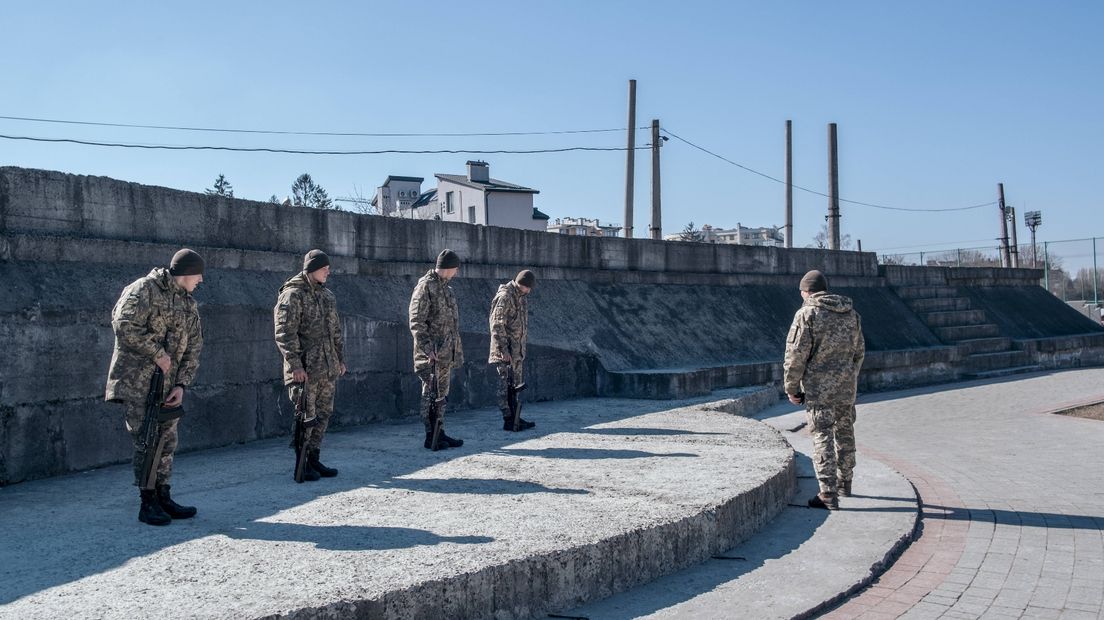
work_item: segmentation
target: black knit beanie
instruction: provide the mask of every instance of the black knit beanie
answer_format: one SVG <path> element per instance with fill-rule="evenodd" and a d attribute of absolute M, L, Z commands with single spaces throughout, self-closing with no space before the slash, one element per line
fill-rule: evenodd
<path fill-rule="evenodd" d="M 313 249 L 304 256 L 303 265 L 303 270 L 308 273 L 318 270 L 326 266 L 330 265 L 330 260 L 327 254 L 318 249 Z"/>
<path fill-rule="evenodd" d="M 190 249 L 185 248 L 180 250 L 174 254 L 169 267 L 169 273 L 174 276 L 179 276 L 202 275 L 205 270 L 205 261 L 198 253 Z"/>
<path fill-rule="evenodd" d="M 514 280 L 515 283 L 532 289 L 535 285 L 536 278 L 534 273 L 529 270 L 523 270 L 517 274 Z"/>
<path fill-rule="evenodd" d="M 439 255 L 436 262 L 436 268 L 441 269 L 445 269 L 458 268 L 460 265 L 460 260 L 458 255 L 453 251 L 449 249 L 445 249 Z"/>
<path fill-rule="evenodd" d="M 812 293 L 818 292 L 827 291 L 828 285 L 827 280 L 823 273 L 817 270 L 812 270 L 803 276 L 800 283 L 800 290 Z"/>

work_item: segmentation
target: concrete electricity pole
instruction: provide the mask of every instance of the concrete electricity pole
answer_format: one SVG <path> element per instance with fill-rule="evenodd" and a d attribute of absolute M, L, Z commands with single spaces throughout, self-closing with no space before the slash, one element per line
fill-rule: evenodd
<path fill-rule="evenodd" d="M 650 230 L 650 235 L 652 239 L 658 240 L 662 239 L 661 230 L 661 213 L 660 156 L 661 138 L 659 134 L 659 119 L 653 119 L 651 124 L 652 170 L 652 214 Z"/>
<path fill-rule="evenodd" d="M 1011 266 L 1011 260 L 1009 248 L 1009 243 L 1005 202 L 1003 183 L 998 183 L 998 190 L 999 200 L 998 200 L 1000 220 L 1000 243 L 1001 265 L 1006 268 Z"/>
<path fill-rule="evenodd" d="M 837 123 L 829 123 L 828 128 L 829 156 L 829 206 L 827 219 L 828 225 L 828 248 L 835 251 L 840 249 L 840 220 L 839 203 L 837 131 Z"/>
<path fill-rule="evenodd" d="M 789 248 L 793 248 L 793 203 L 792 166 L 792 120 L 786 120 L 786 150 L 785 169 L 786 191 L 785 221 L 784 232 L 784 247 Z"/>
<path fill-rule="evenodd" d="M 1020 266 L 1018 254 L 1017 225 L 1015 217 L 1015 208 L 1011 206 L 1007 206 L 1008 217 L 1011 227 L 1011 243 L 1010 247 L 1011 261 L 1011 266 L 1017 268 Z"/>
<path fill-rule="evenodd" d="M 629 82 L 629 94 L 628 117 L 626 174 L 624 220 L 625 238 L 633 238 L 634 183 L 636 114 L 636 80 L 632 78 Z"/>

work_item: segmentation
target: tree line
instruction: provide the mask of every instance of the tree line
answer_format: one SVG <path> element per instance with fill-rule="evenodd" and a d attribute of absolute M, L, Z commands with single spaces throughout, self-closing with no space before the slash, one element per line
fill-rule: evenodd
<path fill-rule="evenodd" d="M 333 209 L 337 208 L 325 189 L 314 181 L 309 173 L 302 173 L 291 186 L 291 194 L 284 201 L 280 201 L 276 194 L 271 195 L 267 202 L 274 204 L 283 204 L 288 206 L 305 207 L 323 209 Z M 211 188 L 205 190 L 206 194 L 228 198 L 234 198 L 233 187 L 225 175 L 220 173 L 215 180 Z"/>

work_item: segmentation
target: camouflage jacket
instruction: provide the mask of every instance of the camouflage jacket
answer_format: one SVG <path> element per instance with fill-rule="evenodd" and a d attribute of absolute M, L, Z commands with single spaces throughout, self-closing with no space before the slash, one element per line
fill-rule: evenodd
<path fill-rule="evenodd" d="M 343 338 L 334 294 L 322 284 L 312 283 L 305 272 L 301 272 L 285 282 L 280 289 L 274 311 L 275 339 L 277 347 L 283 359 L 283 373 L 285 385 L 293 383 L 292 372 L 302 368 L 310 376 L 324 376 L 334 380 L 340 375 L 340 366 L 344 363 L 343 350 Z"/>
<path fill-rule="evenodd" d="M 115 343 L 106 386 L 105 400 L 113 402 L 145 402 L 157 358 L 166 353 L 171 359 L 170 369 L 165 379 L 165 397 L 175 384 L 191 385 L 197 372 L 199 355 L 203 345 L 200 319 L 196 302 L 192 296 L 177 284 L 166 268 L 154 268 L 148 275 L 133 282 L 124 289 L 112 312 L 112 325 L 115 336 Z"/>
<path fill-rule="evenodd" d="M 850 405 L 854 403 L 859 372 L 864 358 L 865 348 L 860 316 L 852 307 L 852 301 L 847 297 L 822 292 L 811 295 L 796 313 L 787 338 L 784 363 L 784 391 L 788 394 L 805 393 L 807 404 Z"/>
<path fill-rule="evenodd" d="M 504 356 L 508 354 L 516 361 L 521 361 L 526 357 L 528 318 L 528 303 L 527 296 L 522 294 L 517 284 L 512 281 L 500 286 L 496 295 L 492 301 L 489 321 L 490 337 L 490 346 L 489 363 L 505 362 Z"/>
<path fill-rule="evenodd" d="M 413 340 L 414 367 L 417 372 L 430 366 L 427 352 L 435 348 L 440 361 L 453 368 L 461 366 L 464 362 L 459 325 L 458 306 L 450 286 L 431 269 L 418 280 L 413 292 L 409 307 L 409 325 Z"/>

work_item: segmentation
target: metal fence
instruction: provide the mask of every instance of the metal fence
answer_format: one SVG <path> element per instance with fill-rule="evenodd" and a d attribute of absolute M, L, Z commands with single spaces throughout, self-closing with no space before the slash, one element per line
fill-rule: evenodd
<path fill-rule="evenodd" d="M 1013 263 L 1021 267 L 1032 267 L 1044 270 L 1044 285 L 1052 293 L 1065 301 L 1084 301 L 1098 306 L 1104 293 L 1104 278 L 1101 269 L 1104 265 L 1104 238 L 1093 237 L 1082 239 L 1055 241 L 1021 245 L 1012 252 Z M 1002 267 L 1000 247 L 988 246 L 904 253 L 879 253 L 880 264 L 967 267 Z"/>

